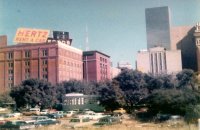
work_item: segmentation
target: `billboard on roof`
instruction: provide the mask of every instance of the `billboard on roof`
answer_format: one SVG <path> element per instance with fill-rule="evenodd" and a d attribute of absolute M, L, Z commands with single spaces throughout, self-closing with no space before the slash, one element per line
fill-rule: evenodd
<path fill-rule="evenodd" d="M 42 43 L 46 42 L 50 32 L 49 30 L 39 29 L 22 28 L 18 28 L 15 36 L 14 41 L 16 43 Z"/>

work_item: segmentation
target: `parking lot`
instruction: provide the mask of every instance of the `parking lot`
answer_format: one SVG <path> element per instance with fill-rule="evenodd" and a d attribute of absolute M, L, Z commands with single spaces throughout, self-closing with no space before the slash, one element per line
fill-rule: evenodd
<path fill-rule="evenodd" d="M 75 112 L 70 111 L 66 112 L 58 111 L 44 113 L 40 115 L 24 115 L 21 113 L 16 113 L 2 114 L 1 118 L 0 119 L 1 124 L 0 127 L 7 122 L 11 122 L 6 125 L 10 127 L 13 126 L 23 129 L 23 128 L 37 130 L 58 130 L 75 129 L 90 130 L 94 129 L 103 130 L 170 130 L 172 129 L 177 130 L 175 129 L 182 130 L 196 130 L 198 126 L 194 125 L 190 125 L 183 123 L 177 125 L 174 121 L 168 121 L 156 123 L 150 123 L 152 122 L 145 123 L 139 122 L 134 119 L 131 115 L 123 113 L 123 114 L 116 113 L 111 115 L 103 113 L 97 113 L 90 110 L 86 110 L 88 111 L 80 111 L 82 112 L 74 111 Z M 175 118 L 173 115 L 173 119 Z M 20 125 L 15 125 L 18 124 Z"/>

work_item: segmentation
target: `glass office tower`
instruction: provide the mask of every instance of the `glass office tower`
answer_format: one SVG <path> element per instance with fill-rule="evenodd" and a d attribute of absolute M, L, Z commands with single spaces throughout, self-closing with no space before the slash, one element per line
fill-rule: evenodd
<path fill-rule="evenodd" d="M 149 8 L 145 9 L 146 23 L 147 42 L 147 48 L 151 48 L 157 46 L 161 46 L 167 49 L 171 49 L 170 46 L 170 19 L 169 8 L 165 6 L 166 7 L 161 7 Z"/>

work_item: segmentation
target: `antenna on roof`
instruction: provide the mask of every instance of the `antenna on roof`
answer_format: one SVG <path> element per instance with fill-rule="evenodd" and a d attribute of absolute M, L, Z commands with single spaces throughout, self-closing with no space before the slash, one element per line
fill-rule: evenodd
<path fill-rule="evenodd" d="M 86 49 L 85 47 L 86 51 L 89 51 L 89 44 L 88 31 L 88 27 L 86 23 L 86 36 L 85 43 Z"/>

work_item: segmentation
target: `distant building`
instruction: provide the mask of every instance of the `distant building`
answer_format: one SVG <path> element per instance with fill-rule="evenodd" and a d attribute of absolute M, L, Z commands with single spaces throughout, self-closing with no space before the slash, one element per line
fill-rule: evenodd
<path fill-rule="evenodd" d="M 132 69 L 132 65 L 128 62 L 122 61 L 124 62 L 120 61 L 122 62 L 118 62 L 117 67 L 118 68 L 121 70 L 128 69 Z"/>
<path fill-rule="evenodd" d="M 144 73 L 151 73 L 155 75 L 164 74 L 175 74 L 180 71 L 182 70 L 181 57 L 181 51 L 179 50 L 169 51 L 171 50 L 166 50 L 165 48 L 161 47 L 156 47 L 154 48 L 150 48 L 149 50 L 143 51 L 139 51 L 137 55 L 136 69 L 143 72 Z"/>
<path fill-rule="evenodd" d="M 197 71 L 197 57 L 195 40 L 194 36 L 195 28 L 194 26 L 180 26 L 176 27 L 171 27 L 171 49 L 174 50 L 181 50 L 182 64 L 182 68 L 185 69 L 191 69 L 195 71 Z"/>
<path fill-rule="evenodd" d="M 88 109 L 96 111 L 102 111 L 105 109 L 98 104 L 100 104 L 99 100 L 99 96 L 97 95 L 85 95 L 81 93 L 67 93 L 69 94 L 65 94 L 63 98 L 63 109 L 66 111 L 70 110 L 77 109 L 81 110 Z"/>
<path fill-rule="evenodd" d="M 111 70 L 111 79 L 115 78 L 117 76 L 121 73 L 121 69 L 114 67 L 112 67 Z"/>
<path fill-rule="evenodd" d="M 23 80 L 31 78 L 43 79 L 55 84 L 65 80 L 73 79 L 82 80 L 83 78 L 82 52 L 82 50 L 70 46 L 72 40 L 68 37 L 68 33 L 63 34 L 63 38 L 59 38 L 57 35 L 57 39 L 53 38 L 49 38 L 46 43 L 21 43 L 13 45 L 7 46 L 6 40 L 7 42 L 6 36 L 1 36 L 0 43 L 0 71 L 1 69 L 0 76 L 0 91 L 2 92 L 16 85 L 20 84 Z"/>
<path fill-rule="evenodd" d="M 197 65 L 198 67 L 197 66 L 198 70 L 197 68 L 198 72 L 200 72 L 200 23 L 197 23 L 194 34 L 195 38 L 196 49 L 197 61 Z"/>
<path fill-rule="evenodd" d="M 101 52 L 94 50 L 96 51 L 84 51 L 83 54 L 83 76 L 84 80 L 89 81 L 101 81 L 109 79 L 111 79 L 110 74 L 110 56 L 107 55 Z"/>
<path fill-rule="evenodd" d="M 149 8 L 145 9 L 146 23 L 147 42 L 147 47 L 148 49 L 153 47 L 160 46 L 161 46 L 167 49 L 170 49 L 170 41 L 171 43 L 170 36 L 170 15 L 169 8 L 166 6 L 162 7 Z"/>

